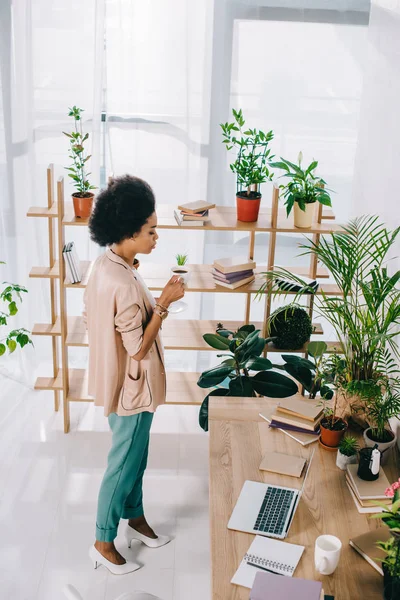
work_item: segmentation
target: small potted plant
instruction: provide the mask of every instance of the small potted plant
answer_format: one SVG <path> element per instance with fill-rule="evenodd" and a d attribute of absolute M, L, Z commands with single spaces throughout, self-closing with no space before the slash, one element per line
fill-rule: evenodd
<path fill-rule="evenodd" d="M 27 289 L 21 285 L 4 282 L 5 287 L 0 291 L 0 326 L 7 326 L 9 318 L 15 316 L 18 311 L 17 300 L 22 301 L 21 293 L 27 293 Z M 16 349 L 18 345 L 22 348 L 28 344 L 33 344 L 33 343 L 29 336 L 29 332 L 24 328 L 20 328 L 8 332 L 6 336 L 0 339 L 0 356 L 4 355 L 8 349 L 9 353 L 13 353 Z M 4 262 L 0 261 L 0 264 L 5 264 Z"/>
<path fill-rule="evenodd" d="M 357 464 L 357 453 L 359 448 L 358 441 L 354 436 L 346 435 L 341 441 L 338 448 L 336 464 L 339 468 L 345 471 L 348 464 Z"/>
<path fill-rule="evenodd" d="M 259 190 L 261 184 L 271 179 L 273 175 L 268 169 L 269 161 L 274 157 L 270 154 L 269 143 L 273 138 L 273 132 L 264 133 L 263 131 L 249 128 L 243 131 L 245 124 L 241 108 L 238 112 L 233 109 L 234 122 L 230 123 L 220 124 L 223 135 L 223 141 L 228 152 L 234 148 L 237 153 L 237 158 L 230 166 L 231 171 L 237 175 L 237 192 L 236 196 L 237 214 L 237 220 L 245 222 L 257 222 L 262 194 Z"/>
<path fill-rule="evenodd" d="M 78 190 L 72 196 L 75 216 L 79 218 L 89 218 L 92 210 L 94 195 L 90 190 L 97 188 L 89 183 L 88 176 L 91 174 L 86 172 L 86 163 L 92 157 L 85 154 L 84 143 L 89 139 L 89 133 L 84 134 L 82 127 L 82 115 L 83 109 L 73 106 L 69 111 L 68 116 L 73 117 L 75 130 L 70 133 L 62 132 L 69 138 L 70 144 L 70 151 L 69 158 L 73 161 L 72 165 L 66 168 L 68 175 L 74 182 L 74 187 Z"/>
<path fill-rule="evenodd" d="M 390 508 L 386 505 L 377 503 L 382 509 L 382 513 L 376 513 L 370 518 L 382 520 L 388 527 L 392 536 L 387 542 L 378 542 L 378 546 L 387 554 L 383 561 L 384 583 L 384 600 L 398 600 L 400 597 L 400 478 L 385 490 L 385 495 L 393 500 Z"/>
<path fill-rule="evenodd" d="M 314 173 L 318 165 L 318 161 L 314 161 L 304 170 L 301 165 L 303 156 L 301 151 L 298 156 L 298 163 L 297 165 L 281 157 L 281 162 L 271 163 L 271 167 L 283 169 L 286 172 L 281 176 L 291 180 L 287 183 L 279 187 L 283 190 L 287 215 L 288 217 L 293 207 L 294 209 L 294 226 L 301 228 L 310 228 L 314 218 L 316 202 L 319 202 L 326 206 L 331 206 L 331 199 L 329 194 L 325 187 L 325 181 Z"/>
<path fill-rule="evenodd" d="M 188 260 L 188 254 L 176 254 L 176 266 L 172 267 L 171 271 L 173 275 L 178 275 L 182 280 L 185 285 L 188 281 L 190 272 L 188 267 L 185 266 Z"/>
<path fill-rule="evenodd" d="M 269 336 L 273 338 L 273 343 L 276 348 L 287 350 L 296 350 L 303 347 L 304 344 L 310 340 L 310 337 L 313 332 L 312 322 L 306 310 L 297 304 L 292 304 L 287 306 L 281 307 L 276 310 L 270 315 L 268 323 L 269 331 Z"/>
<path fill-rule="evenodd" d="M 298 390 L 296 383 L 291 378 L 271 370 L 278 367 L 272 364 L 270 360 L 261 356 L 267 340 L 259 336 L 260 332 L 253 324 L 244 325 L 234 332 L 225 329 L 222 324 L 218 324 L 216 332 L 203 335 L 204 341 L 214 349 L 225 352 L 216 356 L 225 358 L 221 364 L 205 371 L 200 376 L 197 385 L 202 388 L 216 387 L 205 398 L 200 409 L 199 418 L 199 424 L 206 432 L 208 428 L 208 404 L 210 396 L 254 397 L 257 393 L 272 398 L 285 398 L 296 394 Z M 230 381 L 227 387 L 218 387 L 226 380 Z M 251 374 L 254 370 L 257 374 Z"/>
<path fill-rule="evenodd" d="M 332 408 L 328 403 L 326 398 L 322 397 L 321 400 L 321 404 L 323 407 L 323 417 L 320 426 L 321 431 L 320 444 L 327 449 L 332 450 L 338 448 L 339 445 L 347 429 L 348 425 L 346 421 L 338 416 L 337 415 L 337 395 L 334 393 Z"/>
<path fill-rule="evenodd" d="M 400 391 L 398 391 L 399 381 L 392 382 L 389 380 L 383 380 L 381 386 L 376 388 L 377 392 L 372 398 L 363 398 L 365 415 L 367 421 L 370 426 L 363 433 L 365 443 L 367 447 L 372 447 L 378 443 L 378 448 L 381 453 L 381 463 L 385 463 L 389 454 L 389 449 L 396 444 L 396 436 L 389 426 L 389 419 L 400 414 Z"/>

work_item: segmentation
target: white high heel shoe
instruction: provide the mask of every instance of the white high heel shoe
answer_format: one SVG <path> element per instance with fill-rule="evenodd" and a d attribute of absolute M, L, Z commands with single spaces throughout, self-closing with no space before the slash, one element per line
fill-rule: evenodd
<path fill-rule="evenodd" d="M 158 548 L 168 544 L 172 539 L 168 536 L 159 536 L 154 539 L 144 535 L 140 533 L 133 528 L 128 525 L 125 532 L 125 537 L 129 548 L 131 548 L 132 540 L 137 540 L 141 542 L 147 546 L 151 548 Z"/>
<path fill-rule="evenodd" d="M 95 570 L 101 565 L 105 566 L 112 574 L 117 575 L 121 575 L 133 572 L 141 568 L 141 566 L 135 563 L 127 561 L 124 565 L 118 565 L 113 563 L 104 557 L 93 545 L 89 550 L 89 555 L 93 563 Z"/>

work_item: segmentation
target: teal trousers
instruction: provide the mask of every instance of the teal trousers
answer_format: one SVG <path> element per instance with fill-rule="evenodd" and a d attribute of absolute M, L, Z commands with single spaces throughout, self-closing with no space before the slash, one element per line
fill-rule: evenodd
<path fill-rule="evenodd" d="M 108 465 L 99 492 L 97 517 L 96 522 L 96 537 L 97 541 L 112 542 L 116 537 L 120 518 L 128 519 L 138 517 L 144 514 L 142 489 L 143 475 L 147 465 L 150 429 L 154 414 L 146 411 L 138 414 L 126 416 L 119 416 L 115 413 L 110 414 L 108 418 L 112 434 L 112 446 L 108 456 Z"/>

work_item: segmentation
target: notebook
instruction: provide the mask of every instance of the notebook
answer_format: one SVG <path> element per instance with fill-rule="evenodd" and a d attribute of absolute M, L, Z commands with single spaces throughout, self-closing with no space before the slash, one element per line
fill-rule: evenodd
<path fill-rule="evenodd" d="M 215 208 L 216 205 L 207 202 L 202 200 L 198 200 L 200 201 L 197 201 L 181 205 L 178 206 L 178 209 L 187 213 L 196 213 L 194 214 Z"/>
<path fill-rule="evenodd" d="M 200 227 L 204 226 L 204 224 L 208 222 L 208 219 L 201 219 L 191 220 L 183 219 L 183 217 L 176 211 L 174 211 L 174 216 L 176 221 L 179 226 L 184 226 L 191 227 L 195 226 Z"/>
<path fill-rule="evenodd" d="M 278 575 L 292 576 L 304 551 L 304 546 L 292 544 L 256 535 L 249 549 L 232 579 L 231 583 L 245 587 L 252 588 L 257 573 L 261 571 L 265 572 L 267 571 L 275 573 Z"/>
<path fill-rule="evenodd" d="M 223 282 L 219 280 L 215 279 L 214 280 L 217 285 L 228 288 L 233 290 L 238 288 L 253 281 L 254 279 L 254 275 L 252 275 L 252 276 L 244 278 L 245 279 L 238 280 L 232 283 Z"/>
<path fill-rule="evenodd" d="M 239 271 L 252 270 L 256 268 L 256 263 L 253 261 L 243 257 L 228 257 L 214 260 L 213 266 L 223 274 L 227 274 L 237 272 Z"/>
<path fill-rule="evenodd" d="M 371 505 L 367 506 L 365 506 L 361 505 L 357 497 L 352 488 L 346 480 L 347 484 L 351 495 L 358 511 L 361 514 L 371 513 L 371 514 L 384 512 L 382 511 L 384 510 L 380 507 Z"/>
<path fill-rule="evenodd" d="M 265 455 L 258 469 L 295 477 L 300 477 L 306 463 L 306 459 L 286 454 L 275 452 L 270 452 Z"/>
<path fill-rule="evenodd" d="M 347 466 L 347 472 L 353 488 L 360 500 L 366 500 L 370 499 L 375 500 L 382 499 L 386 499 L 385 491 L 390 485 L 390 484 L 381 466 L 378 479 L 371 481 L 366 481 L 361 479 L 357 476 L 358 464 L 351 464 Z"/>
<path fill-rule="evenodd" d="M 285 413 L 291 416 L 296 416 L 309 421 L 313 422 L 317 420 L 321 415 L 323 411 L 320 406 L 315 406 L 315 401 L 311 400 L 307 401 L 302 399 L 294 398 L 281 399 L 278 405 L 278 413 Z"/>
<path fill-rule="evenodd" d="M 283 433 L 302 445 L 305 446 L 314 442 L 318 441 L 319 435 L 305 433 L 278 428 L 277 430 Z M 259 416 L 265 420 L 269 423 L 271 428 L 271 418 L 263 415 L 259 412 Z"/>
<path fill-rule="evenodd" d="M 385 526 L 379 528 L 356 537 L 348 542 L 370 565 L 383 576 L 382 564 L 381 562 L 384 557 L 385 559 L 385 552 L 376 545 L 378 541 L 387 542 L 391 536 L 389 528 Z"/>
<path fill-rule="evenodd" d="M 289 415 L 282 413 L 277 412 L 273 415 L 272 419 L 277 421 L 305 429 L 312 431 L 315 431 L 318 427 L 322 418 L 322 414 L 317 420 L 312 422 L 306 419 L 301 418 L 294 415 L 289 417 Z"/>
<path fill-rule="evenodd" d="M 301 432 L 313 435 L 320 435 L 320 427 L 313 431 L 296 426 L 287 424 L 288 423 L 282 423 L 274 418 L 273 417 L 270 426 L 272 428 L 276 428 L 297 432 Z"/>
<path fill-rule="evenodd" d="M 259 572 L 256 576 L 249 600 L 320 600 L 322 591 L 322 583 L 315 581 L 296 578 L 285 578 L 271 573 L 263 572 Z"/>

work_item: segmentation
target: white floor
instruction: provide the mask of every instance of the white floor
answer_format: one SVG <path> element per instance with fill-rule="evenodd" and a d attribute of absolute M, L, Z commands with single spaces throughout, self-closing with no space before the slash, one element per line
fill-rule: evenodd
<path fill-rule="evenodd" d="M 98 488 L 104 471 L 110 440 L 107 421 L 100 410 L 88 404 L 73 404 L 71 414 L 71 434 L 62 433 L 62 414 L 54 413 L 52 395 L 45 392 L 33 392 L 8 379 L 0 379 L 0 600 L 62 600 L 61 590 L 66 583 L 71 583 L 79 589 L 86 600 L 112 600 L 122 592 L 140 590 L 152 593 L 164 600 L 208 600 L 210 596 L 209 520 L 208 515 L 208 435 L 201 431 L 197 423 L 198 407 L 163 407 L 157 411 L 152 428 L 150 455 L 144 488 L 146 515 L 155 530 L 173 535 L 173 541 L 165 547 L 154 550 L 132 545 L 131 552 L 118 537 L 117 545 L 126 558 L 133 557 L 145 566 L 135 573 L 119 577 L 110 574 L 102 567 L 94 571 L 87 555 L 88 547 L 93 541 Z"/>

